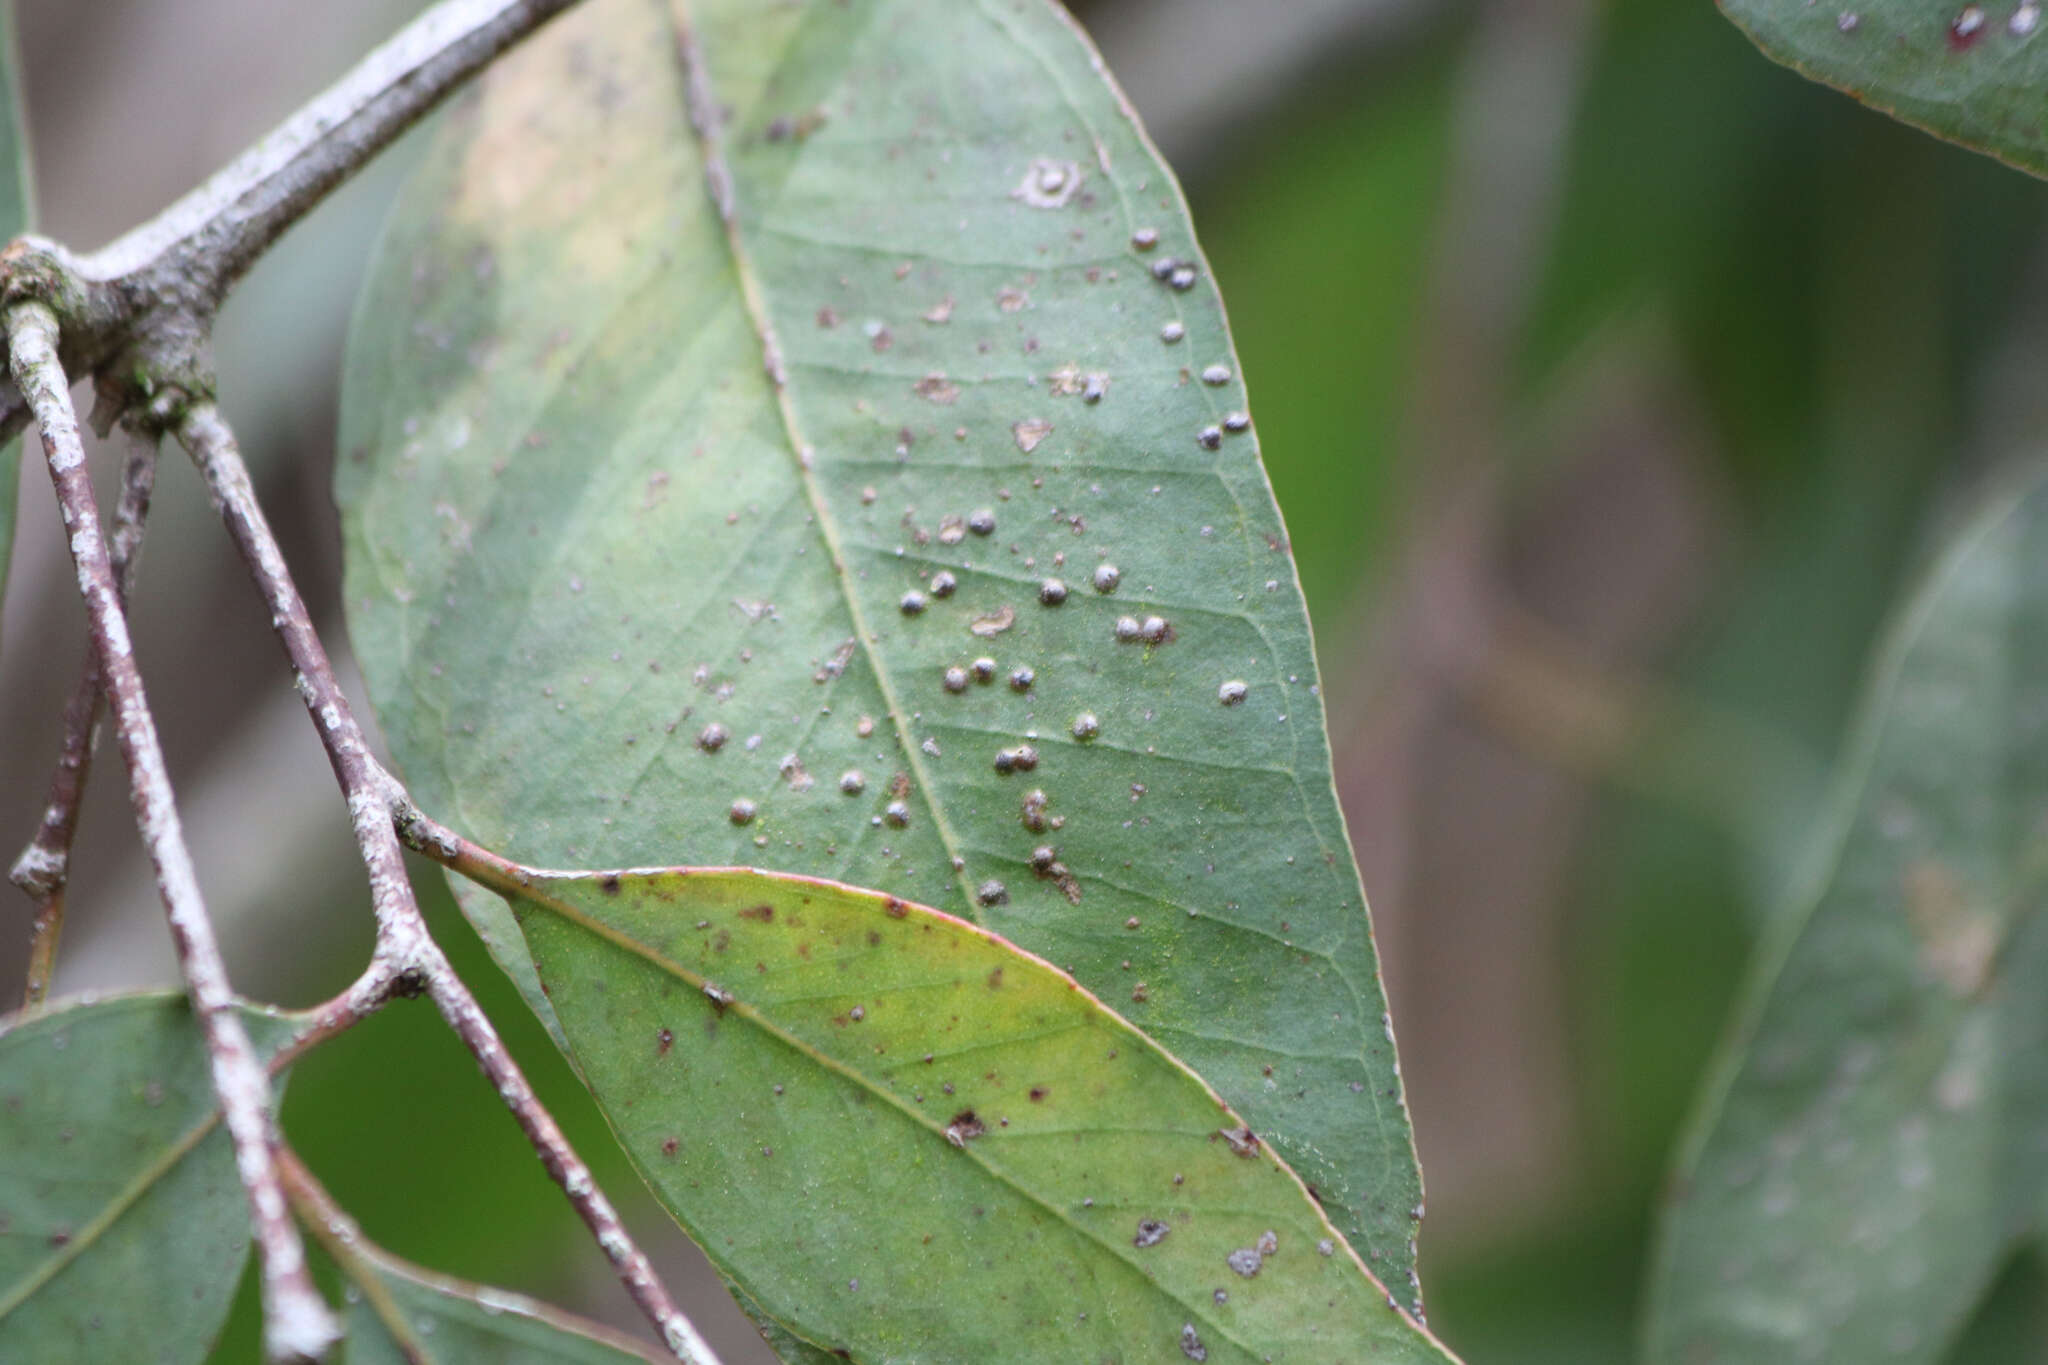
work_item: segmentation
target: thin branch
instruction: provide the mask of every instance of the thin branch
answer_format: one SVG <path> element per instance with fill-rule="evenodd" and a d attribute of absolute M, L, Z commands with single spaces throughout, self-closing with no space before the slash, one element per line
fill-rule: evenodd
<path fill-rule="evenodd" d="M 627 1291 L 679 1359 L 699 1365 L 716 1365 L 717 1356 L 675 1304 L 587 1168 L 531 1088 L 486 1016 L 431 937 L 406 876 L 393 811 L 408 804 L 398 783 L 375 762 L 258 503 L 232 431 L 214 405 L 199 402 L 186 411 L 175 433 L 197 464 L 235 543 L 271 611 L 271 619 L 351 810 L 358 845 L 369 874 L 379 935 L 371 967 L 355 985 L 324 1009 L 313 1028 L 339 1030 L 396 993 L 426 993 L 464 1043 L 603 1250 Z"/>
<path fill-rule="evenodd" d="M 24 303 L 7 310 L 6 319 L 12 375 L 33 409 L 59 503 L 130 786 L 137 823 L 155 869 L 177 958 L 209 1048 L 213 1082 L 252 1209 L 252 1231 L 260 1253 L 266 1359 L 273 1362 L 318 1361 L 338 1337 L 337 1323 L 308 1276 L 302 1244 L 287 1209 L 272 1156 L 275 1128 L 265 1074 L 240 1019 L 183 837 L 156 730 L 135 660 L 63 367 L 57 357 L 58 320 L 42 303 Z"/>
<path fill-rule="evenodd" d="M 32 901 L 35 916 L 24 1004 L 26 1010 L 38 1009 L 49 995 L 65 912 L 72 843 L 98 737 L 101 691 L 97 652 L 89 646 L 74 690 L 64 710 L 62 750 L 49 784 L 49 798 L 36 834 L 13 865 L 8 876 Z M 156 451 L 153 443 L 137 442 L 128 454 L 111 537 L 110 560 L 123 608 L 132 589 L 155 478 Z"/>
<path fill-rule="evenodd" d="M 444 0 L 373 51 L 342 78 L 206 182 L 147 223 L 82 261 L 85 277 L 104 281 L 174 272 L 186 297 L 209 309 L 276 239 L 379 151 L 413 125 L 473 73 L 576 0 Z"/>

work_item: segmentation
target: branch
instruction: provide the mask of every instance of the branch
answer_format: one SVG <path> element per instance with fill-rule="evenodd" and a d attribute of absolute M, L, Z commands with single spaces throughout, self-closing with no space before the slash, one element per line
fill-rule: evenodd
<path fill-rule="evenodd" d="M 468 77 L 575 0 L 444 0 L 373 51 L 337 82 L 199 187 L 147 223 L 82 261 L 86 278 L 102 280 L 177 275 L 179 290 L 208 311 L 275 240 L 384 147 L 417 122 Z"/>
<path fill-rule="evenodd" d="M 168 388 L 210 394 L 212 379 L 207 353 L 213 316 L 229 290 L 282 234 L 483 66 L 577 0 L 443 0 L 363 59 L 343 78 L 197 188 L 142 226 L 83 258 L 47 238 L 18 238 L 0 258 L 7 301 L 42 300 L 61 318 L 62 361 L 74 374 L 95 376 L 109 416 L 145 405 Z M 0 384 L 0 439 L 24 427 L 28 410 L 16 386 Z M 156 410 L 151 425 L 163 430 L 169 414 Z"/>
<path fill-rule="evenodd" d="M 274 1131 L 268 1084 L 240 1019 L 182 834 L 155 726 L 135 661 L 63 368 L 57 357 L 58 324 L 52 311 L 39 303 L 11 307 L 6 315 L 12 374 L 34 412 L 60 507 L 123 759 L 129 772 L 132 806 L 156 874 L 180 967 L 208 1043 L 214 1085 L 252 1209 L 252 1229 L 261 1260 L 266 1358 L 272 1362 L 318 1361 L 338 1337 L 338 1325 L 310 1279 L 297 1229 L 291 1222 L 272 1156 Z"/>
<path fill-rule="evenodd" d="M 318 730 L 351 811 L 358 846 L 369 873 L 378 932 L 371 968 L 342 996 L 323 1010 L 315 1032 L 336 1031 L 396 994 L 427 994 L 465 1044 L 611 1263 L 627 1291 L 678 1358 L 694 1365 L 717 1365 L 717 1356 L 676 1306 L 588 1169 L 531 1088 L 492 1025 L 431 937 L 407 879 L 392 812 L 407 803 L 398 784 L 373 758 L 260 507 L 231 429 L 211 403 L 191 405 L 175 430 L 178 439 L 196 461 L 235 544 L 271 611 L 272 624 L 294 670 L 298 690 Z"/>
<path fill-rule="evenodd" d="M 71 849 L 98 735 L 101 689 L 97 652 L 89 646 L 74 690 L 64 709 L 62 750 L 49 784 L 49 798 L 36 834 L 13 865 L 8 876 L 31 899 L 35 914 L 24 1007 L 36 1010 L 48 997 L 65 913 Z M 124 608 L 132 586 L 154 484 L 156 453 L 153 443 L 137 442 L 127 460 L 111 538 L 110 562 Z"/>

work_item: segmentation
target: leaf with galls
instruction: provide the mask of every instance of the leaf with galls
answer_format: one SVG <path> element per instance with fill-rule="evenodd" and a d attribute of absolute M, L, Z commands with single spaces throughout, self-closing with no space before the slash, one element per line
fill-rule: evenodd
<path fill-rule="evenodd" d="M 386 236 L 350 341 L 340 465 L 351 633 L 394 757 L 423 808 L 522 862 L 556 865 L 746 864 L 838 877 L 957 912 L 1059 963 L 1196 1068 L 1315 1189 L 1335 1222 L 1411 1307 L 1419 1176 L 1362 892 L 1333 785 L 1314 651 L 1282 521 L 1267 484 L 1221 302 L 1173 180 L 1071 21 L 1042 0 L 881 0 L 765 6 L 741 0 L 588 0 L 494 67 L 448 117 Z M 486 895 L 463 904 L 543 1020 L 553 1017 L 511 916 Z M 1030 864 L 1050 840 L 1060 871 Z"/>

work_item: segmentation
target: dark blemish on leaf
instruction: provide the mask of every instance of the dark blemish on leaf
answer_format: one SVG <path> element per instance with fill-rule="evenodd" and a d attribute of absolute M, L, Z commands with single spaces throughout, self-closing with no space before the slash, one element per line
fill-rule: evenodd
<path fill-rule="evenodd" d="M 865 934 L 865 940 L 868 946 L 872 948 L 881 946 L 882 938 L 879 932 L 871 930 Z"/>
<path fill-rule="evenodd" d="M 950 381 L 943 372 L 934 371 L 927 374 L 913 385 L 913 392 L 919 397 L 936 405 L 947 406 L 957 401 L 961 391 L 959 385 Z"/>
<path fill-rule="evenodd" d="M 1042 1102 L 1049 1093 L 1048 1087 L 1040 1086 L 1034 1086 L 1029 1089 L 1028 1096 L 1031 1101 L 1035 1103 Z"/>
<path fill-rule="evenodd" d="M 1981 6 L 1973 3 L 1964 6 L 1948 27 L 1948 41 L 1952 51 L 1965 51 L 1974 45 L 1981 35 L 1985 22 L 1985 13 Z"/>
<path fill-rule="evenodd" d="M 884 913 L 893 919 L 905 919 L 910 911 L 907 903 L 892 896 L 884 899 Z"/>
<path fill-rule="evenodd" d="M 1147 983 L 1141 981 L 1135 984 L 1131 994 L 1131 1000 L 1135 1003 L 1146 1003 L 1149 998 L 1149 989 Z"/>
<path fill-rule="evenodd" d="M 998 990 L 1002 988 L 1003 980 L 1003 968 L 999 966 L 990 971 L 986 979 L 987 988 L 991 990 Z"/>
<path fill-rule="evenodd" d="M 674 1038 L 672 1031 L 665 1027 L 657 1033 L 657 1057 L 664 1056 L 670 1051 L 673 1044 Z"/>
<path fill-rule="evenodd" d="M 619 894 L 621 885 L 617 874 L 607 874 L 600 880 L 600 888 L 606 895 L 615 896 Z"/>
<path fill-rule="evenodd" d="M 733 1001 L 734 997 L 731 993 L 707 981 L 702 988 L 703 993 L 712 1004 L 716 1012 L 721 1015 Z"/>
<path fill-rule="evenodd" d="M 1257 1157 L 1259 1150 L 1259 1140 L 1247 1125 L 1229 1128 L 1219 1129 L 1217 1135 L 1226 1141 L 1235 1155 L 1246 1158 Z"/>
<path fill-rule="evenodd" d="M 863 1006 L 855 1005 L 849 1012 L 849 1017 L 852 1021 L 857 1023 L 863 1021 L 865 1017 L 865 1010 Z"/>
<path fill-rule="evenodd" d="M 985 1126 L 972 1109 L 966 1109 L 955 1115 L 944 1130 L 946 1140 L 957 1148 L 964 1148 L 967 1142 L 983 1135 L 986 1131 Z"/>
<path fill-rule="evenodd" d="M 772 923 L 774 916 L 774 910 L 772 905 L 764 903 L 743 909 L 739 913 L 741 918 L 755 921 L 763 924 Z"/>
<path fill-rule="evenodd" d="M 720 927 L 714 934 L 711 941 L 711 945 L 715 953 L 724 953 L 728 949 L 730 942 L 730 931 Z"/>
<path fill-rule="evenodd" d="M 660 1148 L 663 1156 L 672 1159 L 676 1156 L 679 1150 L 679 1140 L 673 1136 L 663 1139 Z"/>
<path fill-rule="evenodd" d="M 1170 1229 L 1169 1225 L 1163 1221 L 1155 1219 L 1141 1219 L 1137 1226 L 1133 1241 L 1134 1247 L 1142 1249 L 1157 1245 L 1169 1235 Z"/>

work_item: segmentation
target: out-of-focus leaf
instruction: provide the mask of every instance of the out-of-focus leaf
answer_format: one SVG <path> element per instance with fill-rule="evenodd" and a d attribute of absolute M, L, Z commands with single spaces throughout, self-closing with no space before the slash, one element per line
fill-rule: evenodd
<path fill-rule="evenodd" d="M 1450 1357 L 1394 1305 L 1293 1173 L 1191 1072 L 1056 969 L 975 926 L 874 891 L 744 869 L 492 875 L 513 905 L 578 1064 L 633 1162 L 755 1309 L 820 1348 L 856 1358 L 1009 1361 L 1128 1359 L 1267 1360 L 1445 1361 Z"/>
<path fill-rule="evenodd" d="M 595 0 L 492 70 L 408 191 L 358 313 L 344 402 L 341 474 L 352 632 L 392 748 L 423 806 L 528 863 L 760 863 L 875 885 L 970 917 L 1069 969 L 1198 1070 L 1298 1168 L 1380 1275 L 1409 1303 L 1420 1186 L 1358 877 L 1333 793 L 1315 661 L 1283 527 L 1261 470 L 1223 315 L 1173 183 L 1079 35 L 1051 5 L 910 0 L 781 6 Z M 515 926 L 471 897 L 468 906 L 516 978 Z"/>
<path fill-rule="evenodd" d="M 12 0 L 0 0 L 0 243 L 27 231 L 32 221 L 32 176 Z M 0 444 L 0 610 L 4 604 L 17 511 L 20 447 L 18 440 Z"/>
<path fill-rule="evenodd" d="M 2048 115 L 2039 94 L 2048 79 L 2048 42 L 2040 0 L 2007 0 L 2001 3 L 1928 4 L 1925 0 L 1841 0 L 1823 5 L 1803 0 L 1720 0 L 1721 8 L 1769 57 L 1905 122 L 2038 175 L 2048 174 Z"/>
<path fill-rule="evenodd" d="M 342 1269 L 352 1282 L 346 1319 L 348 1365 L 621 1365 L 665 1359 L 633 1340 L 525 1296 L 464 1282 L 415 1267 L 363 1241 L 348 1246 Z"/>
<path fill-rule="evenodd" d="M 1778 921 L 1689 1151 L 1667 1220 L 1650 1324 L 1650 1359 L 1687 1365 L 1769 1359 L 1854 1362 L 1939 1360 L 2016 1240 L 2039 1229 L 2048 1161 L 2048 918 L 2036 913 L 2048 884 L 2042 813 L 2048 786 L 2048 487 L 2037 475 L 1971 522 L 1899 626 L 1880 666 L 1839 797 L 1841 812 L 1820 849 L 1801 905 Z"/>
<path fill-rule="evenodd" d="M 150 993 L 93 1003 L 67 1002 L 26 1021 L 0 1026 L 0 1360 L 59 1365 L 122 1361 L 166 1365 L 203 1359 L 218 1332 L 249 1249 L 249 1211 L 227 1135 L 218 1125 L 208 1055 L 198 1026 L 183 996 Z M 273 1051 L 292 1031 L 289 1018 L 250 1009 L 242 1016 L 260 1055 Z"/>

